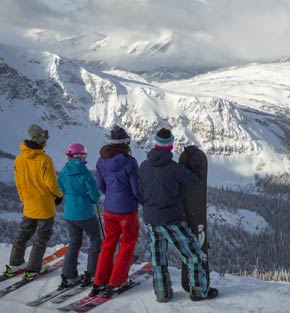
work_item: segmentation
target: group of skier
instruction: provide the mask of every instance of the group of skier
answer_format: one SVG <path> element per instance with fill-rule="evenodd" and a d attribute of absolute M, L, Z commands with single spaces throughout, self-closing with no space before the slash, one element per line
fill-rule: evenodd
<path fill-rule="evenodd" d="M 20 199 L 23 204 L 23 221 L 18 235 L 13 244 L 7 271 L 12 272 L 22 268 L 26 268 L 25 279 L 30 280 L 42 270 L 42 261 L 48 242 L 51 238 L 56 207 L 65 197 L 64 216 L 69 236 L 69 244 L 62 270 L 60 286 L 65 288 L 81 279 L 82 286 L 94 285 L 88 295 L 95 296 L 101 293 L 108 297 L 113 293 L 115 288 L 128 283 L 128 275 L 138 237 L 139 226 L 138 207 L 143 206 L 143 217 L 148 234 L 153 270 L 153 286 L 158 303 L 172 300 L 173 292 L 168 267 L 167 251 L 168 243 L 173 244 L 187 268 L 191 300 L 196 301 L 213 298 L 217 295 L 218 291 L 210 287 L 200 254 L 200 246 L 197 236 L 192 233 L 185 216 L 182 198 L 182 187 L 186 185 L 198 185 L 200 181 L 200 171 L 198 162 L 192 165 L 191 171 L 173 160 L 173 152 L 174 137 L 169 129 L 162 128 L 156 134 L 154 148 L 148 153 L 147 158 L 139 167 L 135 158 L 131 155 L 130 138 L 123 128 L 116 126 L 111 130 L 111 142 L 101 148 L 96 167 L 96 181 L 86 166 L 87 148 L 81 144 L 73 144 L 67 147 L 66 152 L 67 162 L 57 177 L 52 160 L 44 151 L 49 136 L 48 131 L 33 123 L 28 130 L 29 139 L 21 143 L 20 152 L 15 161 L 15 180 Z M 77 268 L 78 254 L 82 244 L 84 231 L 90 239 L 86 272 L 80 277 Z M 95 206 L 100 200 L 100 191 L 105 195 L 104 204 L 104 237 L 103 241 L 99 222 L 96 215 Z M 24 259 L 27 241 L 35 235 L 28 262 L 27 264 Z"/>

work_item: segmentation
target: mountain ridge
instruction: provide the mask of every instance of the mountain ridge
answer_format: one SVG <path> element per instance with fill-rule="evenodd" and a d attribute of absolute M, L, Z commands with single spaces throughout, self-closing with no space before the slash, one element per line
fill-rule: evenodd
<path fill-rule="evenodd" d="M 8 121 L 16 116 L 22 129 L 26 129 L 28 124 L 34 122 L 43 123 L 48 127 L 56 128 L 53 133 L 60 132 L 65 140 L 55 139 L 61 147 L 78 137 L 94 151 L 108 140 L 110 126 L 118 123 L 127 129 L 132 138 L 132 149 L 139 161 L 145 158 L 153 143 L 153 134 L 161 127 L 172 128 L 176 139 L 174 151 L 176 158 L 186 145 L 195 144 L 199 146 L 208 154 L 210 166 L 210 181 L 216 184 L 251 183 L 255 174 L 282 173 L 289 170 L 289 160 L 287 154 L 289 146 L 289 104 L 283 102 L 290 94 L 290 75 L 283 78 L 279 71 L 290 72 L 290 63 L 275 64 L 265 73 L 265 65 L 250 65 L 244 68 L 245 73 L 241 73 L 239 68 L 204 74 L 188 80 L 164 83 L 148 82 L 142 77 L 135 74 L 118 71 L 100 71 L 92 73 L 70 60 L 48 52 L 18 50 L 0 45 L 0 80 L 1 114 L 6 121 L 2 123 L 1 130 L 13 128 Z M 19 133 L 14 133 L 9 140 L 6 140 L 1 150 L 17 155 L 16 148 L 11 149 L 11 142 L 19 141 L 23 132 L 19 128 Z M 61 155 L 54 147 L 53 154 L 57 154 L 57 164 L 61 163 Z M 259 94 L 252 85 L 260 77 L 258 82 Z M 283 98 L 280 102 L 277 95 L 282 91 Z M 273 85 L 273 80 L 279 83 Z M 96 133 L 98 138 L 93 140 Z M 271 76 L 268 72 L 276 74 Z M 271 86 L 277 86 L 277 90 Z"/>

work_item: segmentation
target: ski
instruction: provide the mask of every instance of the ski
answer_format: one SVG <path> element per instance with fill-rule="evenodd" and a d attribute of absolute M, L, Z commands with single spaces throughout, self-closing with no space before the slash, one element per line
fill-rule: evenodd
<path fill-rule="evenodd" d="M 131 284 L 122 288 L 116 289 L 112 296 L 106 298 L 101 294 L 95 297 L 86 296 L 83 298 L 65 306 L 57 308 L 59 311 L 67 312 L 72 310 L 76 312 L 86 312 L 93 308 L 102 304 L 114 298 L 125 291 L 130 289 L 138 285 L 144 281 L 152 277 L 152 267 L 151 263 L 146 263 L 142 268 L 133 273 L 129 275 L 129 279 L 134 280 L 133 284 Z"/>
<path fill-rule="evenodd" d="M 94 300 L 78 308 L 74 309 L 75 312 L 86 312 L 98 306 L 111 300 L 126 291 L 138 285 L 152 277 L 151 273 L 147 272 L 139 277 L 131 284 L 127 286 L 121 287 L 114 291 L 114 293 L 109 297 L 104 297 L 104 296 L 92 298 Z"/>
<path fill-rule="evenodd" d="M 54 296 L 56 297 L 49 298 L 51 299 L 50 302 L 59 304 L 63 302 L 72 297 L 81 293 L 87 289 L 91 287 L 91 284 L 90 286 L 84 287 L 76 286 L 68 291 L 68 292 L 62 293 L 59 295 Z M 133 257 L 132 264 L 134 264 L 138 259 L 139 258 L 138 255 L 134 255 Z"/>
<path fill-rule="evenodd" d="M 139 272 L 129 276 L 133 281 L 130 285 L 123 286 L 117 289 L 115 289 L 113 294 L 109 297 L 105 297 L 101 294 L 95 297 L 85 297 L 79 301 L 75 302 L 77 303 L 68 309 L 75 311 L 76 312 L 86 312 L 114 298 L 127 290 L 128 290 L 138 285 L 142 282 L 152 277 L 152 273 L 150 269 L 145 271 Z M 68 307 L 67 309 L 64 311 L 67 311 Z"/>
<path fill-rule="evenodd" d="M 55 297 L 50 300 L 50 302 L 59 304 L 74 296 L 79 294 L 88 289 L 92 287 L 90 286 L 92 285 L 84 287 L 76 286 L 68 291 L 68 292 L 63 293 L 58 296 Z"/>
<path fill-rule="evenodd" d="M 85 290 L 85 288 L 81 288 L 79 285 L 84 281 L 80 280 L 78 281 L 77 281 L 68 287 L 54 290 L 34 300 L 27 303 L 25 304 L 28 306 L 38 306 L 45 302 L 49 301 L 50 300 L 54 303 L 59 303 L 63 301 L 57 302 L 53 302 L 54 298 L 58 299 L 61 298 L 57 296 L 63 296 L 65 299 L 65 295 L 62 295 L 68 291 L 76 290 L 81 289 Z M 73 296 L 75 294 L 70 294 L 70 296 Z M 82 291 L 83 290 L 79 291 L 82 292 Z"/>
<path fill-rule="evenodd" d="M 28 281 L 23 278 L 1 290 L 0 291 L 0 297 L 4 296 L 16 290 L 21 287 L 26 285 L 31 282 L 46 275 L 51 272 L 57 269 L 62 267 L 64 262 L 64 259 L 62 259 L 60 260 L 49 267 L 46 271 L 39 273 L 32 279 Z"/>
<path fill-rule="evenodd" d="M 67 246 L 64 246 L 51 254 L 43 258 L 42 263 L 42 265 L 44 265 L 53 261 L 63 256 L 66 252 L 68 248 Z M 4 272 L 1 276 L 0 274 L 0 282 L 4 281 L 16 276 L 25 272 L 25 269 L 23 269 L 16 271 L 16 272 L 9 276 L 6 276 Z"/>

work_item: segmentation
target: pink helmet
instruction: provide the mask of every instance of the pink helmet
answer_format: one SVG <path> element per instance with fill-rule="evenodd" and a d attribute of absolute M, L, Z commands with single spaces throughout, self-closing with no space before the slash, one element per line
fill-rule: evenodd
<path fill-rule="evenodd" d="M 69 145 L 66 149 L 66 155 L 68 160 L 71 160 L 77 158 L 83 161 L 84 162 L 86 162 L 87 152 L 87 150 L 85 146 L 81 144 L 76 143 Z"/>

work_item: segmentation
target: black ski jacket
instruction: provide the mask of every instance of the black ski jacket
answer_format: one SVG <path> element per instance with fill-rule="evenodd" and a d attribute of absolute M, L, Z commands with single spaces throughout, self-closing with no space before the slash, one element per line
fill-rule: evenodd
<path fill-rule="evenodd" d="M 138 179 L 140 190 L 144 197 L 143 218 L 146 224 L 157 225 L 161 225 L 162 226 L 176 224 L 185 219 L 184 209 L 182 203 L 182 186 L 189 184 L 197 185 L 201 182 L 198 173 L 201 172 L 197 169 L 195 174 L 187 169 L 182 165 L 172 160 L 173 155 L 171 152 L 161 149 L 153 148 L 148 154 L 147 159 L 140 166 L 138 173 Z"/>

